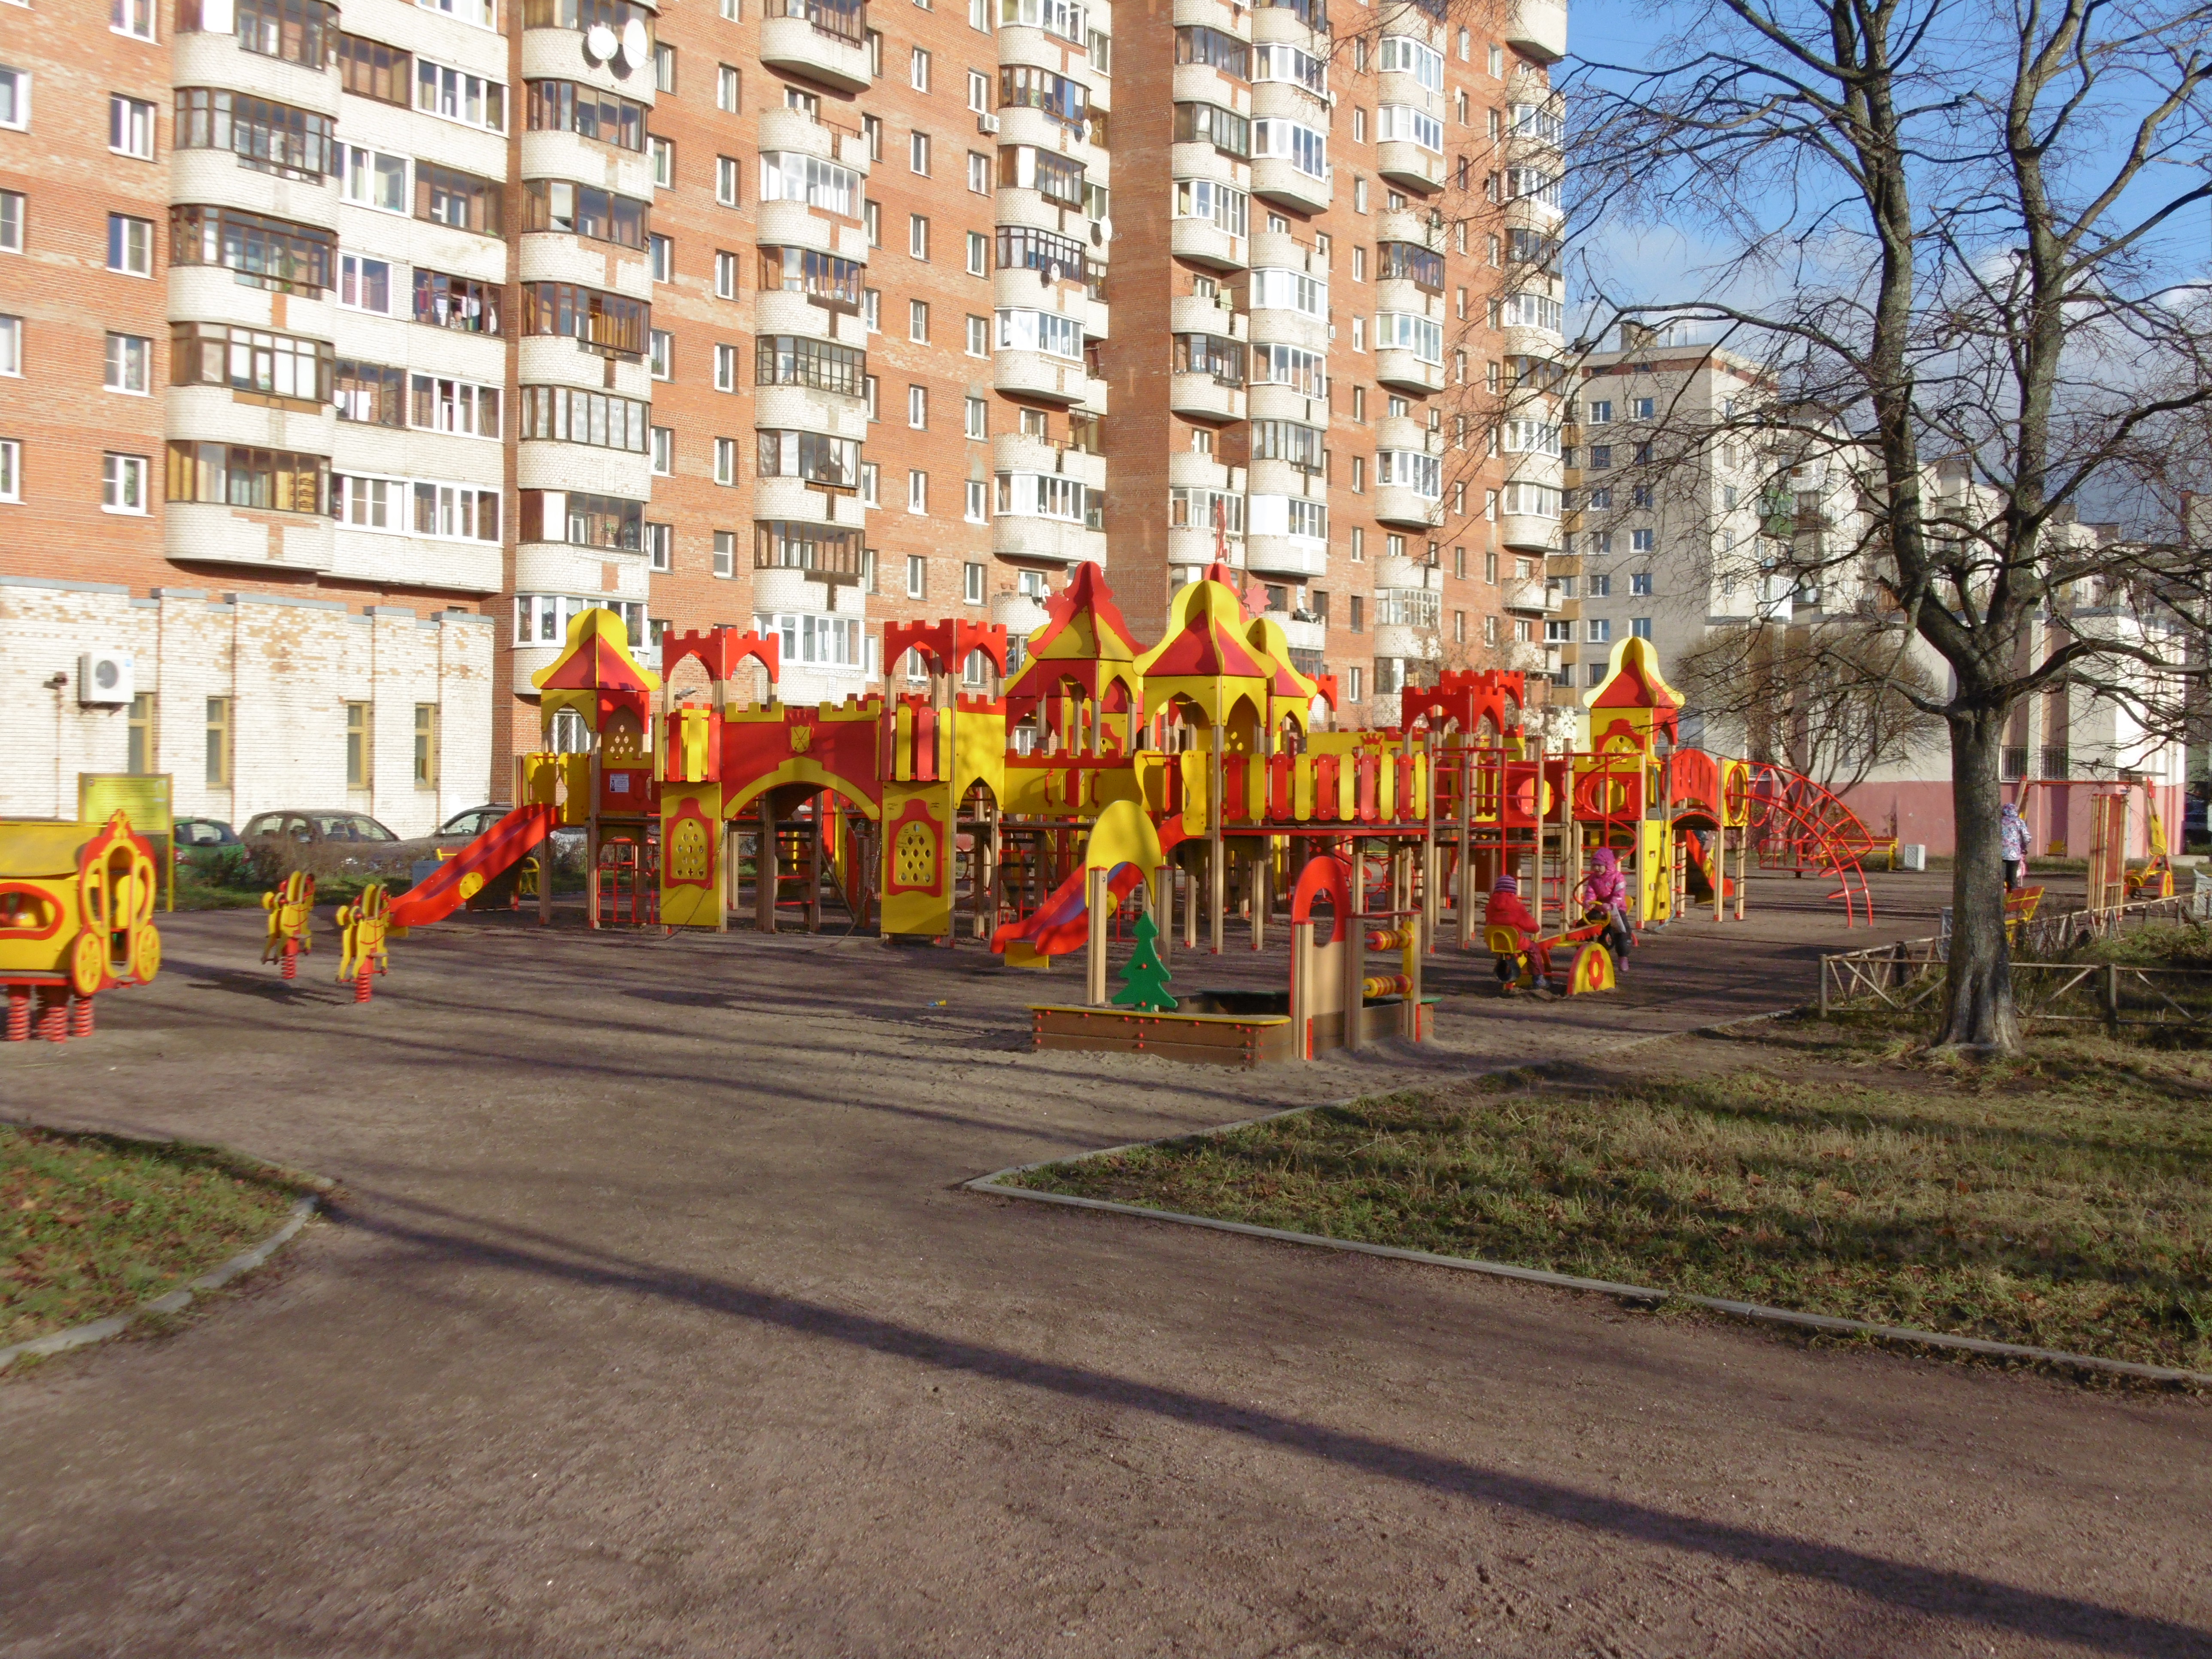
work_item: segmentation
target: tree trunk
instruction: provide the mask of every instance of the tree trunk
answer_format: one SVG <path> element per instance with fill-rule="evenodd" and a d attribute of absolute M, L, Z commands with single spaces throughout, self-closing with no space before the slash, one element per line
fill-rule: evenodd
<path fill-rule="evenodd" d="M 2005 922 L 2003 874 L 1999 818 L 2002 794 L 1998 769 L 2005 711 L 1978 710 L 1950 717 L 1955 839 L 1953 915 L 1948 950 L 1946 1013 L 1937 1044 L 2009 1053 L 2018 1051 L 2021 1036 L 2014 1006 Z"/>

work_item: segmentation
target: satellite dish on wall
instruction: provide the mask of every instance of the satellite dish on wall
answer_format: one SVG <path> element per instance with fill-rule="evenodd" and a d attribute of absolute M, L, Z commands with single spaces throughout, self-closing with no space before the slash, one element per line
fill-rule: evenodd
<path fill-rule="evenodd" d="M 642 68 L 650 56 L 651 43 L 642 20 L 633 18 L 624 25 L 621 37 L 621 52 L 624 66 L 633 70 Z"/>
<path fill-rule="evenodd" d="M 585 35 L 583 45 L 586 54 L 594 63 L 605 63 L 613 57 L 617 48 L 617 40 L 614 31 L 603 22 L 592 26 Z"/>

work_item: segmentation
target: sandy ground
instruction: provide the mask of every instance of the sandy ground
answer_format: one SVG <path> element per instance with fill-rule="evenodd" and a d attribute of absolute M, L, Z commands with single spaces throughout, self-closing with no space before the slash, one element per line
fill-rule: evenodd
<path fill-rule="evenodd" d="M 174 918 L 157 985 L 104 1000 L 94 1041 L 0 1048 L 0 1115 L 216 1140 L 338 1178 L 343 1197 L 252 1289 L 170 1336 L 112 1344 L 0 1379 L 0 1656 L 117 1655 L 1690 1655 L 2212 1653 L 2212 1421 L 2203 1405 L 1875 1352 L 1837 1352 L 1461 1274 L 975 1196 L 957 1183 L 998 1167 L 1435 1076 L 1618 1046 L 1808 999 L 1814 951 L 1847 941 L 1815 884 L 1766 881 L 1745 927 L 1687 923 L 1651 940 L 1618 998 L 1509 1005 L 1489 994 L 1486 961 L 1437 957 L 1431 987 L 1448 993 L 1436 1045 L 1248 1074 L 1027 1050 L 1025 1004 L 1080 982 L 1000 972 L 985 954 L 749 934 L 660 942 L 469 917 L 404 940 L 373 1006 L 344 1001 L 327 940 L 294 988 L 257 964 L 258 912 Z M 1878 878 L 1882 939 L 1929 932 L 1942 878 Z M 1282 957 L 1233 945 L 1219 961 L 1176 957 L 1182 984 L 1279 983 Z"/>

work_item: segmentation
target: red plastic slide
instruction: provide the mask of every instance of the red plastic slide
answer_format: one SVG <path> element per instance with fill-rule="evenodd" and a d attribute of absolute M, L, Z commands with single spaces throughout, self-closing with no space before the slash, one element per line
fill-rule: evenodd
<path fill-rule="evenodd" d="M 1089 936 L 1087 868 L 1077 867 L 1030 918 L 1002 925 L 994 933 L 992 948 L 1002 953 L 1010 943 L 1027 944 L 1040 956 L 1063 954 L 1087 945 Z M 1142 882 L 1143 873 L 1136 864 L 1124 863 L 1109 878 L 1109 894 L 1116 906 Z"/>
<path fill-rule="evenodd" d="M 557 824 L 557 808 L 549 805 L 532 804 L 516 807 L 445 861 L 431 877 L 390 901 L 386 921 L 392 927 L 406 927 L 426 926 L 445 918 L 464 901 L 463 878 L 474 872 L 488 882 L 533 851 Z"/>

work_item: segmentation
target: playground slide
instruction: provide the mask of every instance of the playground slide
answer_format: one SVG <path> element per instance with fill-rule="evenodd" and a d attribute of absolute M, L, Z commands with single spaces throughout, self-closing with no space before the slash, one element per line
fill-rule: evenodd
<path fill-rule="evenodd" d="M 1012 965 L 1036 966 L 1043 957 L 1071 951 L 1086 945 L 1089 936 L 1087 870 L 1078 866 L 1029 918 L 1003 925 L 993 933 L 993 950 L 1004 953 Z M 1143 873 L 1135 864 L 1123 864 L 1109 877 L 1109 891 L 1116 905 L 1141 884 Z"/>
<path fill-rule="evenodd" d="M 1685 833 L 1684 842 L 1692 878 L 1692 896 L 1708 902 L 1712 898 L 1715 877 L 1713 853 L 1706 837 L 1695 831 Z M 1723 874 L 1719 878 L 1723 897 L 1734 897 L 1735 884 L 1734 878 Z"/>
<path fill-rule="evenodd" d="M 446 917 L 469 896 L 463 890 L 465 878 L 474 873 L 481 883 L 493 878 L 534 850 L 556 824 L 556 807 L 532 803 L 515 808 L 441 864 L 434 875 L 390 902 L 386 920 L 390 927 L 404 928 L 429 925 Z"/>
<path fill-rule="evenodd" d="M 1087 945 L 1089 934 L 1087 868 L 1079 867 L 1027 918 L 1002 925 L 993 933 L 993 950 L 1005 954 L 1010 965 L 1040 968 L 1050 956 L 1070 952 Z M 1116 906 L 1142 883 L 1144 874 L 1133 862 L 1118 866 L 1109 877 L 1109 891 Z M 1178 819 L 1159 836 L 1164 853 L 1188 837 Z"/>

